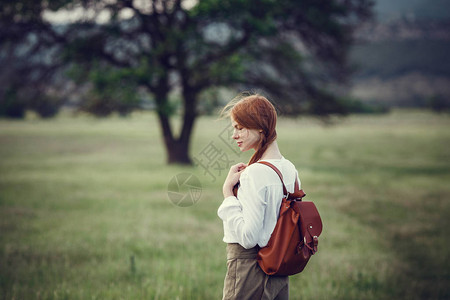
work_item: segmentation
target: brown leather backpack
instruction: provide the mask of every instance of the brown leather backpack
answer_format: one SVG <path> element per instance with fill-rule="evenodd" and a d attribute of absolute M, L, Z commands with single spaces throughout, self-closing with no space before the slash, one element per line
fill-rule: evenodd
<path fill-rule="evenodd" d="M 296 178 L 294 193 L 288 193 L 283 181 L 281 172 L 273 165 L 264 161 L 258 162 L 264 164 L 270 167 L 277 173 L 281 180 L 283 187 L 283 197 L 281 205 L 279 217 L 274 230 L 266 247 L 261 248 L 258 253 L 257 258 L 258 264 L 267 275 L 293 275 L 302 272 L 309 260 L 311 256 L 317 252 L 318 238 L 322 231 L 322 222 L 319 214 L 313 202 L 305 201 L 301 201 L 305 194 L 300 188 Z"/>

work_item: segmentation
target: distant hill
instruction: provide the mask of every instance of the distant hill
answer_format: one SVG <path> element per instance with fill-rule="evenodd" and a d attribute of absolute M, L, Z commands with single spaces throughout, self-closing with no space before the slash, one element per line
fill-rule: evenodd
<path fill-rule="evenodd" d="M 356 70 L 353 77 L 353 86 L 351 94 L 355 97 L 367 102 L 382 103 L 387 106 L 425 106 L 431 97 L 440 96 L 450 101 L 450 0 L 377 0 L 375 7 L 376 16 L 375 21 L 361 28 L 357 34 L 358 44 L 354 46 L 350 54 L 350 60 Z"/>
<path fill-rule="evenodd" d="M 432 40 L 425 38 L 411 40 L 395 40 L 379 41 L 355 46 L 352 51 L 351 55 L 353 63 L 357 66 L 357 72 L 354 74 L 360 78 L 376 76 L 382 78 L 387 79 L 404 75 L 408 73 L 415 72 L 421 73 L 427 75 L 450 77 L 450 40 Z"/>
<path fill-rule="evenodd" d="M 377 16 L 380 21 L 396 19 L 404 17 L 413 18 L 417 20 L 448 20 L 450 17 L 450 0 L 376 0 L 374 9 Z"/>

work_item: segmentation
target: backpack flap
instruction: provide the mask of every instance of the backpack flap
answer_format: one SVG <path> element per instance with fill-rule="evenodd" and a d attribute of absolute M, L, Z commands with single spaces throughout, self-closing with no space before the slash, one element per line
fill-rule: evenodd
<path fill-rule="evenodd" d="M 304 244 L 310 251 L 311 255 L 317 252 L 318 238 L 322 231 L 322 222 L 319 214 L 316 207 L 313 202 L 307 201 L 301 201 L 296 203 L 298 207 L 299 211 L 300 222 L 300 230 L 304 240 Z"/>

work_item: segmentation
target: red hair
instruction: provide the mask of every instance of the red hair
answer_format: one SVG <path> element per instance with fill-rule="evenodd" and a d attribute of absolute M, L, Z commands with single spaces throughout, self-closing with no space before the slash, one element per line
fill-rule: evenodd
<path fill-rule="evenodd" d="M 269 100 L 263 96 L 257 94 L 243 97 L 239 97 L 232 101 L 222 110 L 225 111 L 229 108 L 232 108 L 226 113 L 229 115 L 241 126 L 248 129 L 255 129 L 261 131 L 261 138 L 255 149 L 256 151 L 250 159 L 248 165 L 252 164 L 260 160 L 262 156 L 270 144 L 275 141 L 277 136 L 276 129 L 277 114 L 275 108 Z"/>

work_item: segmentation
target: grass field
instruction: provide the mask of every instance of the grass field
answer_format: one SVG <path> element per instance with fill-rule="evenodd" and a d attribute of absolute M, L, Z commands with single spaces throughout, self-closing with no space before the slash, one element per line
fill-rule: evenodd
<path fill-rule="evenodd" d="M 62 117 L 52 120 L 0 121 L 0 298 L 5 299 L 220 299 L 226 267 L 225 245 L 222 241 L 222 223 L 215 213 L 221 202 L 221 187 L 226 171 L 214 170 L 218 178 L 214 181 L 200 169 L 192 167 L 166 166 L 157 120 L 150 114 L 137 114 L 127 119 L 113 118 L 98 120 L 84 117 L 74 118 Z M 449 252 L 450 201 L 450 116 L 417 111 L 395 111 L 383 116 L 354 116 L 338 121 L 332 126 L 325 126 L 311 119 L 281 119 L 278 126 L 279 143 L 284 156 L 296 164 L 308 200 L 314 200 L 319 209 L 324 225 L 318 251 L 304 272 L 290 278 L 291 299 L 450 299 L 450 269 Z M 181 208 L 170 203 L 167 192 L 168 184 L 172 177 L 183 172 L 195 174 L 203 184 L 201 199 L 193 206 Z M 196 158 L 212 142 L 235 161 L 247 161 L 248 155 L 237 156 L 219 139 L 225 123 L 202 117 L 196 124 L 191 153 Z"/>

